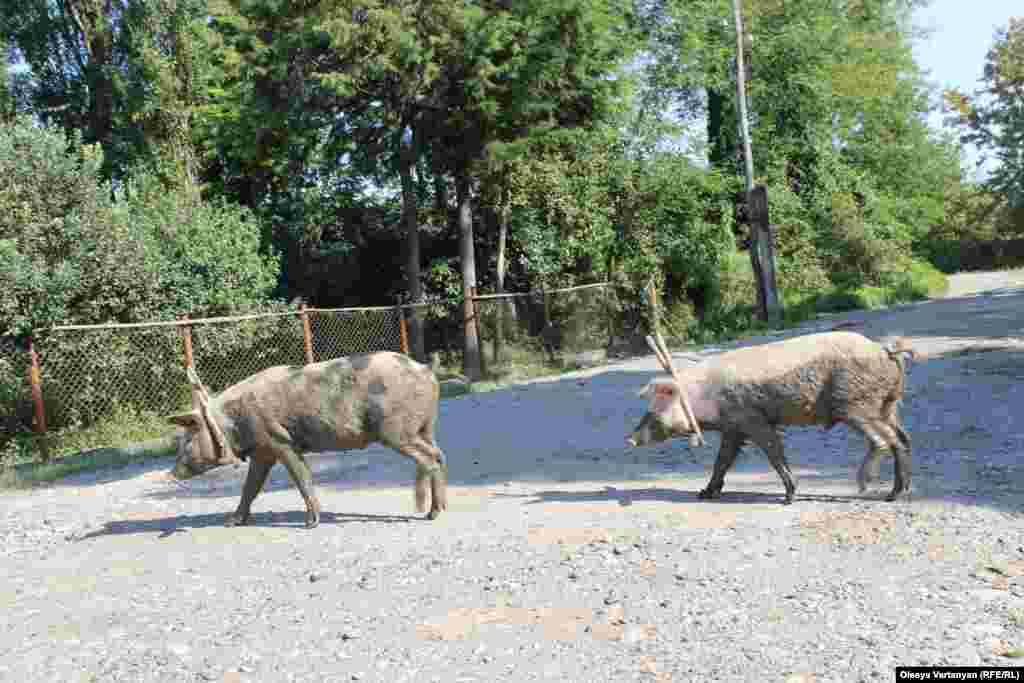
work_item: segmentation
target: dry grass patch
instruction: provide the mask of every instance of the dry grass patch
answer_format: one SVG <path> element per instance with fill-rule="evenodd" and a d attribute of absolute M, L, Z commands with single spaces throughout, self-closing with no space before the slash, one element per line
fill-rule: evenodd
<path fill-rule="evenodd" d="M 817 676 L 812 673 L 791 673 L 784 679 L 785 683 L 815 683 L 817 680 Z"/>
<path fill-rule="evenodd" d="M 639 568 L 639 574 L 645 577 L 652 578 L 656 576 L 657 572 L 657 564 L 652 560 L 646 559 L 641 562 Z"/>
<path fill-rule="evenodd" d="M 652 657 L 646 656 L 640 659 L 639 670 L 641 673 L 651 675 L 656 683 L 669 683 L 672 679 L 669 673 L 661 671 L 656 661 Z"/>
<path fill-rule="evenodd" d="M 417 626 L 417 634 L 425 640 L 444 641 L 460 640 L 479 635 L 479 629 L 484 626 L 493 624 L 511 626 L 539 626 L 547 638 L 554 640 L 572 640 L 576 638 L 579 626 L 589 624 L 593 619 L 592 610 L 580 608 L 538 608 L 496 607 L 494 608 L 461 608 L 449 611 L 445 619 L 439 623 L 430 623 Z"/>
<path fill-rule="evenodd" d="M 170 513 L 151 509 L 136 509 L 123 512 L 115 516 L 117 521 L 141 521 L 146 522 L 172 518 L 176 516 Z"/>
<path fill-rule="evenodd" d="M 462 608 L 451 610 L 442 620 L 418 625 L 416 629 L 418 636 L 424 640 L 441 641 L 463 640 L 479 636 L 482 627 L 490 625 L 538 628 L 548 640 L 569 641 L 577 639 L 582 631 L 590 633 L 595 639 L 611 641 L 629 639 L 643 640 L 655 636 L 655 627 L 651 625 L 627 625 L 621 608 L 610 610 L 606 620 L 599 621 L 591 608 L 533 608 L 500 606 L 488 608 Z"/>
<path fill-rule="evenodd" d="M 566 528 L 536 527 L 528 530 L 527 539 L 531 545 L 565 545 L 578 546 L 596 543 L 613 543 L 613 535 L 607 529 L 596 527 Z"/>
<path fill-rule="evenodd" d="M 565 515 L 568 511 L 575 514 L 600 515 L 608 513 L 620 507 L 620 503 L 614 499 L 607 502 L 598 503 L 563 502 L 553 503 L 546 503 L 530 506 L 538 512 L 547 515 Z"/>
<path fill-rule="evenodd" d="M 928 559 L 934 562 L 943 561 L 954 561 L 962 559 L 963 552 L 958 547 L 941 542 L 929 542 L 927 546 L 927 555 Z"/>
<path fill-rule="evenodd" d="M 1019 658 L 1024 657 L 1024 647 L 1017 647 L 1008 641 L 1000 639 L 992 643 L 992 650 L 994 655 L 1010 658 Z"/>
<path fill-rule="evenodd" d="M 155 470 L 142 474 L 139 478 L 149 481 L 163 482 L 168 481 L 175 481 L 175 479 L 169 470 L 159 469 L 161 470 Z"/>
<path fill-rule="evenodd" d="M 800 514 L 799 521 L 802 537 L 806 540 L 823 544 L 846 545 L 844 544 L 871 545 L 878 544 L 892 536 L 895 527 L 896 515 L 890 512 L 805 512 Z"/>

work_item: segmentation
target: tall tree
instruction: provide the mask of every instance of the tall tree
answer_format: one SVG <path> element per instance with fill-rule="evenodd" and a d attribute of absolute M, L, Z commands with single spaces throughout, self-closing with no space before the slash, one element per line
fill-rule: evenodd
<path fill-rule="evenodd" d="M 13 78 L 9 71 L 10 54 L 2 38 L 0 38 L 0 125 L 13 121 L 17 108 L 15 99 Z"/>
<path fill-rule="evenodd" d="M 444 95 L 446 154 L 447 167 L 459 181 L 460 217 L 467 215 L 462 203 L 468 199 L 468 176 L 486 177 L 487 157 L 500 148 L 505 155 L 525 151 L 530 141 L 567 130 L 590 127 L 610 117 L 620 105 L 626 81 L 621 68 L 637 48 L 632 25 L 632 7 L 603 0 L 570 0 L 554 3 L 537 0 L 512 3 L 493 2 L 467 8 L 462 26 L 464 48 L 445 62 L 450 84 Z M 475 264 L 464 263 L 464 293 L 476 284 Z M 471 230 L 464 228 L 459 232 L 463 240 L 471 239 Z M 465 244 L 460 251 L 467 259 L 473 249 Z M 467 354 L 470 350 L 472 331 L 467 327 Z M 483 196 L 501 197 L 500 188 Z"/>
<path fill-rule="evenodd" d="M 981 164 L 993 159 L 998 163 L 991 172 L 986 183 L 990 188 L 1003 195 L 1014 208 L 1024 208 L 1024 17 L 1010 18 L 1007 25 L 997 30 L 992 46 L 987 54 L 982 79 L 983 86 L 970 96 L 953 89 L 946 93 L 946 101 L 956 114 L 963 132 L 962 141 L 975 144 L 982 151 Z"/>

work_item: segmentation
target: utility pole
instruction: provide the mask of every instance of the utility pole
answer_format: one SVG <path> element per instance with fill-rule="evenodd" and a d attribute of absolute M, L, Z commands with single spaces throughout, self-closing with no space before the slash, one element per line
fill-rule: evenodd
<path fill-rule="evenodd" d="M 752 153 L 749 133 L 745 86 L 745 66 L 742 15 L 739 0 L 733 0 L 737 50 L 736 65 L 737 98 L 740 136 L 744 160 L 747 215 L 750 223 L 750 240 L 751 260 L 756 283 L 758 315 L 762 320 L 777 324 L 782 321 L 783 311 L 776 285 L 772 239 L 768 213 L 767 189 L 762 186 L 754 187 Z"/>
<path fill-rule="evenodd" d="M 737 48 L 736 63 L 737 98 L 739 117 L 739 131 L 743 152 L 746 183 L 746 189 L 748 193 L 753 190 L 753 168 L 752 153 L 749 135 L 745 88 L 745 65 L 742 20 L 740 0 L 733 0 Z"/>

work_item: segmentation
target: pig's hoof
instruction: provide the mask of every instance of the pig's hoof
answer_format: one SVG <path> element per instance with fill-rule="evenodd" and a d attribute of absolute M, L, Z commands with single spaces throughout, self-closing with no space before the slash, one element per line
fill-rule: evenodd
<path fill-rule="evenodd" d="M 885 499 L 888 502 L 894 502 L 902 498 L 909 502 L 911 497 L 911 494 L 909 489 L 901 491 L 894 491 L 888 494 Z"/>
<path fill-rule="evenodd" d="M 698 499 L 705 500 L 711 500 L 721 498 L 721 490 L 713 490 L 709 488 L 705 488 L 698 493 Z"/>
<path fill-rule="evenodd" d="M 442 510 L 438 509 L 431 509 L 426 515 L 424 519 L 432 521 L 438 518 L 441 514 Z"/>
<path fill-rule="evenodd" d="M 794 498 L 793 496 L 789 496 L 787 495 L 784 499 L 782 503 L 784 505 L 790 505 L 794 502 Z"/>
<path fill-rule="evenodd" d="M 249 519 L 249 515 L 242 515 L 238 513 L 232 513 L 227 516 L 224 523 L 225 527 L 232 527 L 245 525 Z"/>

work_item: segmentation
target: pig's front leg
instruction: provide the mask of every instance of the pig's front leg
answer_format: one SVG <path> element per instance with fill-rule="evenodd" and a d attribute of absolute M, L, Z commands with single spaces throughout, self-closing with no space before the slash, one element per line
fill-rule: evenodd
<path fill-rule="evenodd" d="M 243 488 L 241 499 L 236 511 L 228 516 L 225 521 L 225 526 L 231 527 L 245 524 L 249 521 L 251 504 L 262 489 L 264 485 L 270 470 L 274 464 L 273 460 L 265 460 L 254 455 L 250 459 L 247 476 Z"/>
<path fill-rule="evenodd" d="M 733 465 L 736 459 L 743 441 L 743 436 L 738 432 L 731 430 L 722 430 L 720 450 L 715 463 L 713 473 L 706 487 L 698 493 L 698 499 L 715 499 L 720 498 L 724 483 L 724 476 Z"/>

